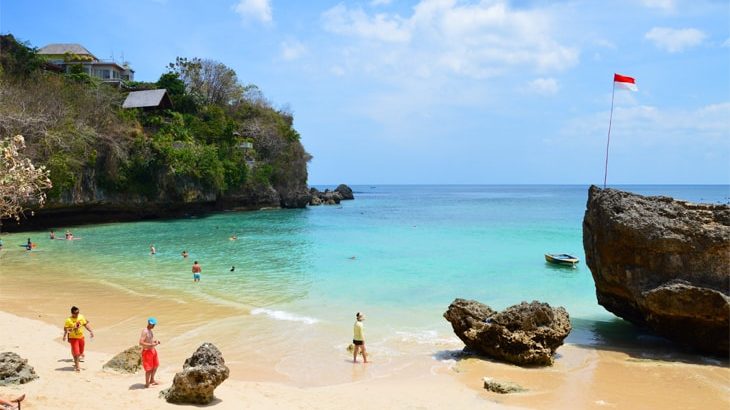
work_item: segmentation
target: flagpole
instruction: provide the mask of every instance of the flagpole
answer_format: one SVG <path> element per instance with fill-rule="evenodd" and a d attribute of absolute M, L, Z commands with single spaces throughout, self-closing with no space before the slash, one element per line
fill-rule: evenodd
<path fill-rule="evenodd" d="M 614 105 L 615 85 L 615 78 L 612 84 L 613 84 L 612 93 L 612 98 L 610 115 L 607 141 L 606 152 L 605 162 L 604 175 L 604 181 L 603 188 L 606 189 L 607 172 L 608 158 L 610 139 L 611 125 L 612 121 L 612 117 Z"/>

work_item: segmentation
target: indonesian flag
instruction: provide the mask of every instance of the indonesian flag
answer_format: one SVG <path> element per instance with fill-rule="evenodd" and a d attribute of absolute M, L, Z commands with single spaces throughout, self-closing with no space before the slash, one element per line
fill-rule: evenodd
<path fill-rule="evenodd" d="M 638 91 L 638 86 L 637 88 L 635 79 L 631 77 L 618 74 L 614 74 L 614 86 L 621 89 L 625 89 L 631 91 Z"/>

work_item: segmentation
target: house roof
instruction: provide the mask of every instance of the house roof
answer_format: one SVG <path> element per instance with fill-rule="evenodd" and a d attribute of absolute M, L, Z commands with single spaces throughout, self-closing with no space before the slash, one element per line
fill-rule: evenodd
<path fill-rule="evenodd" d="M 67 53 L 67 52 L 79 55 L 88 55 L 96 59 L 98 59 L 93 54 L 80 44 L 74 43 L 53 43 L 45 46 L 38 50 L 38 54 L 55 55 L 61 55 Z"/>
<path fill-rule="evenodd" d="M 134 108 L 153 107 L 157 107 L 164 103 L 171 103 L 166 89 L 154 89 L 156 90 L 134 91 L 129 93 L 122 106 L 124 108 Z"/>

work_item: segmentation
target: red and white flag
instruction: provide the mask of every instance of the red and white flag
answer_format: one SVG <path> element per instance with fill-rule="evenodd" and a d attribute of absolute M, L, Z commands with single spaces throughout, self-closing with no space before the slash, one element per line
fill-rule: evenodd
<path fill-rule="evenodd" d="M 636 80 L 632 77 L 626 76 L 618 74 L 614 74 L 614 86 L 621 89 L 625 89 L 631 91 L 638 91 L 638 87 L 636 85 Z"/>

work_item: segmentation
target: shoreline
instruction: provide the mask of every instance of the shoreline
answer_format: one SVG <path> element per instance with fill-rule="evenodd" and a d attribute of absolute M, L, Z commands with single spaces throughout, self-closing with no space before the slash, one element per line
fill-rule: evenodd
<path fill-rule="evenodd" d="M 661 352 L 643 351 L 634 348 L 565 344 L 558 349 L 555 365 L 545 368 L 523 368 L 482 358 L 463 356 L 459 350 L 439 350 L 403 363 L 384 363 L 376 350 L 374 363 L 367 365 L 349 363 L 344 353 L 337 367 L 350 374 L 348 382 L 325 382 L 310 386 L 297 385 L 277 370 L 278 365 L 248 362 L 220 348 L 231 370 L 231 377 L 216 390 L 215 408 L 314 408 L 331 409 L 351 407 L 364 409 L 417 407 L 426 408 L 628 408 L 721 408 L 730 406 L 730 367 L 721 360 L 678 354 L 667 356 Z M 115 354 L 133 344 L 134 340 L 118 341 L 118 335 L 141 329 L 138 323 L 111 314 L 134 309 L 144 296 L 125 293 L 122 289 L 97 287 L 82 289 L 84 311 L 94 324 L 94 318 L 108 314 L 120 322 L 94 326 L 97 339 L 87 342 L 88 358 L 80 375 L 68 370 L 70 357 L 67 346 L 60 342 L 63 312 L 43 313 L 52 306 L 65 306 L 67 295 L 54 293 L 52 288 L 35 286 L 32 280 L 14 282 L 11 296 L 4 285 L 0 296 L 0 320 L 14 330 L 0 341 L 0 351 L 14 351 L 29 361 L 41 378 L 28 384 L 0 388 L 2 397 L 28 393 L 24 408 L 93 408 L 102 399 L 106 408 L 158 408 L 171 405 L 156 397 L 158 391 L 169 386 L 175 372 L 182 368 L 182 363 L 204 339 L 197 338 L 193 341 L 170 334 L 171 323 L 163 323 L 156 333 L 163 341 L 161 348 L 160 388 L 154 389 L 138 389 L 144 374 L 122 375 L 105 372 L 100 367 Z M 484 391 L 480 383 L 484 376 L 517 383 L 528 389 L 526 393 L 501 395 Z M 68 397 L 66 386 L 78 380 L 95 392 L 83 398 Z M 182 309 L 179 318 L 191 313 L 178 301 L 168 300 L 166 310 Z M 229 307 L 218 307 L 214 315 L 230 315 L 234 313 Z M 325 377 L 312 369 L 314 379 Z M 352 398 L 367 396 L 355 405 Z M 151 303 L 160 308 L 161 298 Z"/>

